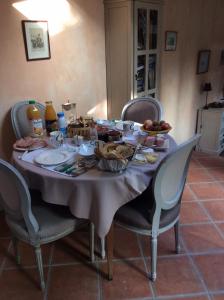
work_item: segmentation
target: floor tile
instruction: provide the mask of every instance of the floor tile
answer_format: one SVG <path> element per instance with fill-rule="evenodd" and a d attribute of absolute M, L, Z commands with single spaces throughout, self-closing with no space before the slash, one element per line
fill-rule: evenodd
<path fill-rule="evenodd" d="M 158 255 L 177 255 L 175 251 L 175 237 L 174 230 L 173 228 L 161 234 L 158 238 Z M 149 257 L 147 256 L 151 256 L 151 254 L 150 237 L 141 235 L 140 238 L 141 243 L 143 251 L 144 256 Z M 184 250 L 182 246 L 181 249 L 180 253 L 184 253 Z"/>
<path fill-rule="evenodd" d="M 212 175 L 210 176 L 212 176 L 217 180 L 224 181 L 224 169 L 223 167 L 219 167 L 217 168 L 210 168 L 208 169 L 208 173 Z"/>
<path fill-rule="evenodd" d="M 180 220 L 181 224 L 184 224 L 189 223 L 187 224 L 193 223 L 204 222 L 209 220 L 208 216 L 206 214 L 201 206 L 196 202 L 183 202 L 181 205 L 181 215 Z"/>
<path fill-rule="evenodd" d="M 190 169 L 201 168 L 202 168 L 202 166 L 195 158 L 191 158 L 190 164 L 189 167 Z"/>
<path fill-rule="evenodd" d="M 192 158 L 196 159 L 202 157 L 213 157 L 211 155 L 203 152 L 197 151 L 193 151 L 192 156 Z"/>
<path fill-rule="evenodd" d="M 138 257 L 141 255 L 140 250 L 138 246 L 137 235 L 134 233 L 130 231 L 121 229 L 115 229 L 114 234 L 114 257 L 117 258 L 123 258 Z"/>
<path fill-rule="evenodd" d="M 198 157 L 197 159 L 200 163 L 202 165 L 207 168 L 224 167 L 224 158 L 222 157 L 214 157 L 210 156 L 212 157 Z"/>
<path fill-rule="evenodd" d="M 103 299 L 107 300 L 136 298 L 151 297 L 151 291 L 149 285 L 148 275 L 145 270 L 143 262 L 138 260 L 138 261 L 114 262 L 113 265 L 113 270 L 114 272 L 112 281 L 108 281 L 107 279 L 102 279 L 102 291 Z M 106 264 L 103 264 L 102 269 L 105 273 L 107 269 Z"/>
<path fill-rule="evenodd" d="M 212 295 L 212 300 L 224 300 L 224 292 L 223 294 L 217 295 Z"/>
<path fill-rule="evenodd" d="M 223 250 L 224 246 L 224 241 L 217 230 L 216 229 L 212 224 L 204 224 L 202 225 L 197 225 L 185 226 L 181 227 L 181 234 L 184 241 L 188 250 L 188 251 L 193 252 L 210 251 L 215 250 Z"/>
<path fill-rule="evenodd" d="M 188 185 L 186 183 L 182 197 L 182 202 L 189 201 L 194 201 L 195 199 L 194 195 Z"/>
<path fill-rule="evenodd" d="M 68 266 L 52 267 L 51 272 L 50 284 L 48 292 L 48 300 L 76 299 L 79 300 L 93 300 L 98 299 L 98 289 L 97 276 L 97 272 L 94 266 L 90 264 L 88 265 L 80 265 Z"/>
<path fill-rule="evenodd" d="M 213 177 L 209 175 L 206 169 L 199 169 L 195 168 L 193 169 L 189 169 L 188 175 L 187 177 L 187 181 L 188 183 L 203 182 L 209 182 L 214 181 Z"/>
<path fill-rule="evenodd" d="M 74 233 L 66 237 L 55 242 L 53 261 L 52 263 L 64 263 L 75 262 L 86 261 L 90 259 L 89 248 L 89 233 L 87 232 L 74 232 Z"/>
<path fill-rule="evenodd" d="M 20 260 L 21 264 L 23 267 L 28 266 L 36 266 L 36 260 L 35 251 L 34 247 L 23 242 L 19 241 L 18 246 L 20 256 Z M 50 253 L 52 244 L 44 244 L 46 245 L 41 245 L 41 250 L 42 254 L 43 264 L 48 264 L 49 262 Z M 6 260 L 5 267 L 6 268 L 11 267 L 15 267 L 15 268 L 19 267 L 17 266 L 13 247 L 11 246 L 9 253 Z"/>
<path fill-rule="evenodd" d="M 224 223 L 219 223 L 221 224 L 217 224 L 220 229 L 222 230 L 223 234 L 224 234 Z"/>
<path fill-rule="evenodd" d="M 212 201 L 207 201 L 202 203 L 202 204 L 206 209 L 207 210 L 214 221 L 224 221 L 224 200 L 210 200 Z"/>
<path fill-rule="evenodd" d="M 159 258 L 157 268 L 157 279 L 154 284 L 156 291 L 157 296 L 173 295 L 178 294 L 185 294 L 190 293 L 203 292 L 204 289 L 197 275 L 192 268 L 191 262 L 187 256 L 181 256 L 183 257 L 171 258 Z"/>
<path fill-rule="evenodd" d="M 40 289 L 39 284 L 39 275 L 37 269 L 33 268 L 34 269 L 14 270 L 10 270 L 4 271 L 0 277 L 0 299 L 3 300 L 43 300 L 43 295 Z M 44 268 L 45 282 L 47 278 L 47 269 Z"/>
<path fill-rule="evenodd" d="M 175 300 L 208 300 L 210 299 L 206 296 L 195 296 L 191 297 L 185 297 L 181 298 L 183 297 L 179 298 L 175 298 Z"/>
<path fill-rule="evenodd" d="M 200 272 L 207 287 L 210 291 L 214 291 L 223 290 L 224 286 L 224 278 L 223 274 L 224 266 L 224 254 L 214 254 L 216 255 L 212 255 L 194 256 L 193 258 Z"/>
<path fill-rule="evenodd" d="M 215 183 L 204 183 L 190 184 L 190 187 L 197 197 L 199 199 L 220 199 L 224 198 L 224 189 L 220 184 L 213 182 Z"/>

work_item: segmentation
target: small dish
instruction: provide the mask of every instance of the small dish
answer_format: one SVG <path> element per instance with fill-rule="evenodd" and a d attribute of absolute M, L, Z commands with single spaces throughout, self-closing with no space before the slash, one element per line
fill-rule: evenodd
<path fill-rule="evenodd" d="M 52 150 L 47 150 L 42 152 L 39 155 L 34 158 L 34 162 L 40 165 L 51 166 L 60 164 L 65 162 L 70 159 L 70 154 L 64 151 Z"/>
<path fill-rule="evenodd" d="M 95 155 L 95 146 L 94 146 L 90 144 L 82 144 L 79 149 L 78 154 L 85 157 L 91 156 Z"/>

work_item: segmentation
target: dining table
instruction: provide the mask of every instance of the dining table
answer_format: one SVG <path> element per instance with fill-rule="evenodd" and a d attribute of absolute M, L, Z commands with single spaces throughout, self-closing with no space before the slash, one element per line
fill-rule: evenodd
<path fill-rule="evenodd" d="M 100 238 L 104 238 L 108 232 L 114 216 L 117 210 L 123 205 L 132 200 L 142 193 L 148 186 L 161 160 L 176 147 L 175 141 L 168 135 L 169 143 L 169 148 L 165 151 L 158 152 L 159 156 L 157 161 L 153 164 L 148 163 L 144 164 L 131 161 L 128 165 L 127 169 L 120 173 L 103 171 L 95 167 L 90 169 L 86 172 L 76 177 L 72 177 L 57 173 L 42 167 L 42 166 L 21 159 L 21 152 L 17 151 L 13 151 L 12 159 L 15 166 L 22 174 L 25 178 L 30 189 L 35 189 L 41 192 L 43 200 L 49 203 L 68 206 L 72 214 L 78 218 L 89 219 L 95 226 L 95 230 Z M 41 151 L 37 150 L 26 154 L 35 157 L 35 152 L 38 153 Z"/>
<path fill-rule="evenodd" d="M 71 212 L 75 217 L 90 220 L 94 225 L 96 234 L 103 240 L 108 234 L 112 225 L 114 216 L 116 212 L 120 207 L 134 199 L 145 191 L 149 185 L 158 166 L 165 157 L 176 148 L 176 143 L 170 135 L 165 135 L 169 142 L 169 147 L 164 151 L 158 152 L 158 159 L 154 164 L 146 163 L 139 163 L 133 160 L 129 162 L 127 168 L 121 172 L 112 172 L 100 170 L 97 165 L 81 175 L 75 177 L 67 176 L 51 170 L 35 163 L 33 158 L 39 153 L 47 149 L 40 149 L 29 152 L 24 155 L 19 151 L 14 150 L 12 154 L 12 161 L 15 166 L 23 175 L 30 189 L 34 189 L 41 192 L 42 198 L 45 202 L 59 205 L 68 206 Z"/>

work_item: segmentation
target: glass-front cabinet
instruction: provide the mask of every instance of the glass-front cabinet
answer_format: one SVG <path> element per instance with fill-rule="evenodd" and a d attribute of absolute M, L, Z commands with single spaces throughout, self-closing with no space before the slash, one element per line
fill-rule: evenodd
<path fill-rule="evenodd" d="M 148 96 L 157 97 L 158 95 L 159 54 L 159 50 L 160 46 L 159 41 L 159 28 L 158 24 L 159 20 L 159 8 L 154 4 L 142 2 L 138 1 L 140 2 L 135 2 L 134 15 L 134 97 Z"/>

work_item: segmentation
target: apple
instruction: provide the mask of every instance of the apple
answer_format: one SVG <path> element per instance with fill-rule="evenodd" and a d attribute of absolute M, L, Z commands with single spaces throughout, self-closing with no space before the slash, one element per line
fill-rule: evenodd
<path fill-rule="evenodd" d="M 149 130 L 149 129 L 152 125 L 154 123 L 150 120 L 145 120 L 143 125 L 144 129 Z"/>
<path fill-rule="evenodd" d="M 161 127 L 162 130 L 166 130 L 170 129 L 170 124 L 165 122 L 165 123 L 162 124 Z"/>

